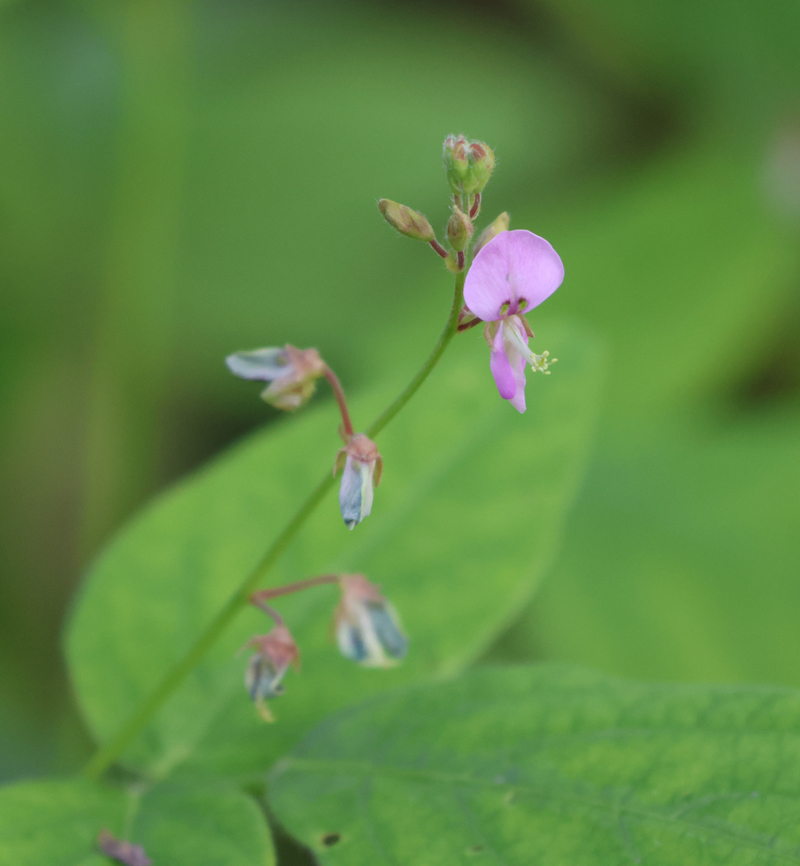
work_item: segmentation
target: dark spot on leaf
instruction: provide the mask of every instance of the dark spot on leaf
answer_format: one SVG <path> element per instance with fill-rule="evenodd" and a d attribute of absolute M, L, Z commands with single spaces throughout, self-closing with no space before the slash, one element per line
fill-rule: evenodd
<path fill-rule="evenodd" d="M 327 847 L 331 847 L 340 841 L 341 837 L 340 833 L 329 833 L 322 836 L 322 844 Z"/>
<path fill-rule="evenodd" d="M 471 852 L 474 853 L 479 853 L 483 851 L 485 846 L 481 845 L 476 845 L 471 848 Z"/>

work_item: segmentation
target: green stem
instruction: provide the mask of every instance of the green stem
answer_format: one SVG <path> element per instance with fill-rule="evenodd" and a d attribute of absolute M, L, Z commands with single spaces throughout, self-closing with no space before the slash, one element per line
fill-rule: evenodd
<path fill-rule="evenodd" d="M 84 768 L 84 774 L 93 779 L 98 779 L 122 753 L 199 662 L 241 610 L 247 606 L 251 594 L 260 581 L 266 576 L 336 481 L 329 472 L 321 481 L 287 524 L 246 579 L 183 657 L 174 665 L 154 691 L 108 743 L 100 747 Z M 406 388 L 366 431 L 369 438 L 376 437 L 408 402 L 434 368 L 457 331 L 459 314 L 463 305 L 463 292 L 465 272 L 457 275 L 452 309 L 447 324 L 430 356 Z"/>

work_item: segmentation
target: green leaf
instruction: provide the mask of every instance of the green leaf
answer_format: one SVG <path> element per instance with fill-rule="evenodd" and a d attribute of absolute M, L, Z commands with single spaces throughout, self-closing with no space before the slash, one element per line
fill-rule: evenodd
<path fill-rule="evenodd" d="M 17 866 L 102 866 L 112 861 L 98 852 L 96 842 L 99 831 L 106 828 L 116 837 L 141 846 L 157 866 L 218 866 L 269 866 L 274 863 L 272 844 L 264 817 L 254 801 L 237 790 L 214 781 L 200 786 L 185 787 L 167 784 L 143 793 L 99 786 L 84 780 L 26 782 L 0 789 L 0 862 Z"/>
<path fill-rule="evenodd" d="M 613 673 L 651 678 L 771 681 L 800 687 L 800 640 L 796 613 L 800 605 L 800 542 L 796 525 L 800 506 L 800 417 L 795 414 L 740 419 L 725 426 L 686 430 L 671 427 L 650 436 L 619 443 L 604 439 L 570 520 L 563 552 L 544 592 L 494 651 L 495 659 L 546 658 L 599 666 Z"/>
<path fill-rule="evenodd" d="M 569 667 L 548 665 L 535 667 L 483 668 L 449 682 L 382 696 L 328 718 L 273 770 L 270 779 L 271 804 L 283 825 L 327 864 L 413 863 L 417 866 L 447 866 L 474 862 L 579 866 L 614 866 L 641 862 L 655 866 L 800 864 L 800 692 L 768 687 L 654 685 L 625 681 Z"/>
<path fill-rule="evenodd" d="M 559 218 L 515 215 L 512 225 L 533 227 L 551 241 L 567 265 L 564 285 L 537 315 L 534 330 L 549 314 L 574 317 L 601 335 L 609 349 L 608 389 L 603 421 L 622 437 L 648 422 L 691 409 L 729 391 L 775 345 L 775 322 L 785 317 L 800 262 L 796 237 L 765 211 L 765 192 L 753 181 L 763 155 L 749 153 L 745 148 L 706 142 L 687 151 L 659 155 L 635 172 L 582 191 L 580 199 L 566 206 Z"/>
<path fill-rule="evenodd" d="M 279 563 L 270 580 L 272 586 L 320 573 L 362 571 L 396 603 L 412 643 L 408 660 L 389 671 L 364 670 L 342 659 L 330 644 L 329 621 L 338 594 L 330 585 L 277 602 L 303 652 L 303 671 L 286 677 L 287 694 L 274 704 L 278 724 L 260 723 L 241 686 L 245 661 L 234 656 L 250 635 L 270 627 L 262 614 L 249 609 L 217 644 L 125 757 L 127 761 L 163 775 L 202 745 L 190 761 L 196 769 L 247 774 L 263 770 L 329 711 L 399 683 L 453 673 L 479 655 L 530 598 L 557 549 L 564 517 L 580 477 L 598 388 L 596 352 L 583 338 L 554 329 L 540 335 L 561 359 L 550 377 L 530 377 L 528 413 L 521 416 L 499 398 L 489 372 L 487 347 L 478 332 L 459 338 L 410 405 L 378 440 L 386 465 L 371 518 L 347 533 L 332 497 L 323 504 Z M 240 582 L 319 477 L 330 470 L 336 449 L 336 416 L 331 405 L 260 433 L 156 502 L 118 538 L 92 570 L 70 623 L 67 645 L 70 668 L 84 712 L 99 741 L 108 740 L 189 646 Z M 356 425 L 376 415 L 401 383 L 353 402 Z"/>

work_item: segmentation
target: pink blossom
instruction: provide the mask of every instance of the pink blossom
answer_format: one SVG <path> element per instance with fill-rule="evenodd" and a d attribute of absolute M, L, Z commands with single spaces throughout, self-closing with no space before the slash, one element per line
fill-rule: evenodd
<path fill-rule="evenodd" d="M 563 262 L 548 241 L 526 230 L 501 231 L 480 250 L 466 275 L 464 294 L 465 304 L 475 316 L 486 322 L 485 335 L 491 349 L 490 367 L 501 396 L 510 401 L 519 412 L 525 412 L 525 363 L 530 363 L 532 369 L 547 373 L 549 352 L 536 355 L 528 346 L 529 337 L 534 335 L 523 315 L 541 304 L 561 285 L 564 275 Z"/>

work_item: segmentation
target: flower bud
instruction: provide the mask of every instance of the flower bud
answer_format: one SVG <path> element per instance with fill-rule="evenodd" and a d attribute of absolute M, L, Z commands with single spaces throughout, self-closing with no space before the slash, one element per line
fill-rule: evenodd
<path fill-rule="evenodd" d="M 335 614 L 335 627 L 338 646 L 344 657 L 367 667 L 388 667 L 398 663 L 407 653 L 408 641 L 402 630 L 395 609 L 382 594 L 377 586 L 371 583 L 362 575 L 341 575 L 342 598 Z"/>
<path fill-rule="evenodd" d="M 382 472 L 383 462 L 375 443 L 363 434 L 355 434 L 337 456 L 334 473 L 339 469 L 344 461 L 339 498 L 341 514 L 347 527 L 351 530 L 367 516 L 371 513 L 373 498 L 373 482 L 376 487 L 379 483 Z"/>
<path fill-rule="evenodd" d="M 435 233 L 425 216 L 408 207 L 386 199 L 381 199 L 378 203 L 379 208 L 386 221 L 402 234 L 408 237 L 428 242 L 435 240 Z"/>
<path fill-rule="evenodd" d="M 480 193 L 488 182 L 495 164 L 495 157 L 492 149 L 482 142 L 471 142 L 462 135 L 456 136 L 450 135 L 445 139 L 443 151 L 447 178 L 453 192 L 458 195 Z"/>
<path fill-rule="evenodd" d="M 443 150 L 447 178 L 453 192 L 459 194 L 462 190 L 463 185 L 468 176 L 470 167 L 468 151 L 469 141 L 462 135 L 457 136 L 451 135 L 445 139 Z"/>
<path fill-rule="evenodd" d="M 469 217 L 458 208 L 454 208 L 447 225 L 447 236 L 451 246 L 457 252 L 461 252 L 465 250 L 469 243 L 474 231 L 474 226 Z"/>
<path fill-rule="evenodd" d="M 266 381 L 271 383 L 260 395 L 266 402 L 282 410 L 292 411 L 300 407 L 313 395 L 316 386 L 315 380 L 325 374 L 326 366 L 316 349 L 300 350 L 288 344 L 283 349 L 274 347 L 236 353 L 226 357 L 226 365 L 236 375 L 243 379 Z"/>
<path fill-rule="evenodd" d="M 482 142 L 472 142 L 469 149 L 469 154 L 473 187 L 469 189 L 465 188 L 467 192 L 474 193 L 481 193 L 485 187 L 492 174 L 495 164 L 495 157 L 492 149 Z"/>
<path fill-rule="evenodd" d="M 283 625 L 276 625 L 267 635 L 255 636 L 246 645 L 257 650 L 249 660 L 245 675 L 245 684 L 249 695 L 263 719 L 270 722 L 274 720 L 265 701 L 280 696 L 285 690 L 281 682 L 290 665 L 299 667 L 299 650 L 287 627 Z"/>
<path fill-rule="evenodd" d="M 490 224 L 486 226 L 479 236 L 474 248 L 473 255 L 477 255 L 480 249 L 500 233 L 508 230 L 510 223 L 510 217 L 507 212 L 503 212 Z"/>

